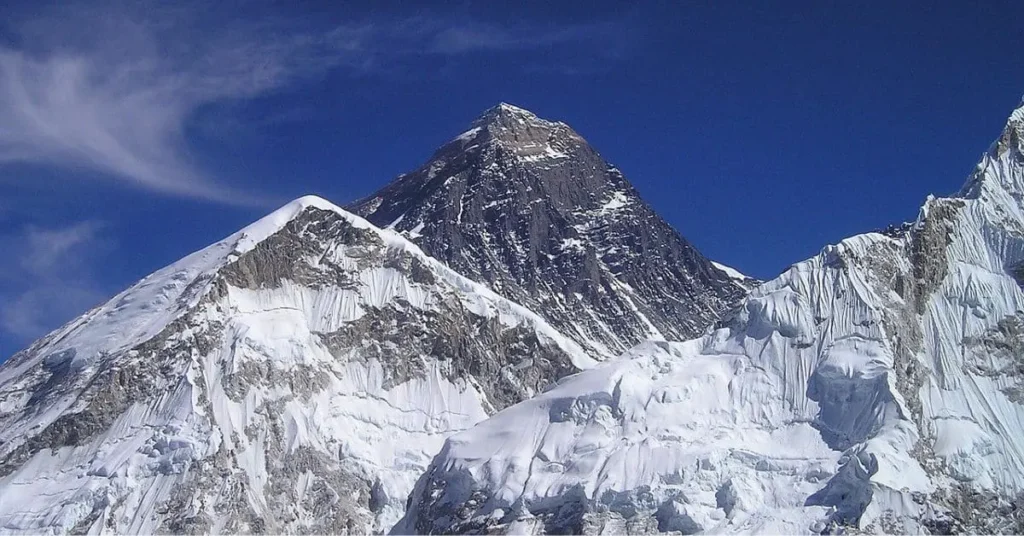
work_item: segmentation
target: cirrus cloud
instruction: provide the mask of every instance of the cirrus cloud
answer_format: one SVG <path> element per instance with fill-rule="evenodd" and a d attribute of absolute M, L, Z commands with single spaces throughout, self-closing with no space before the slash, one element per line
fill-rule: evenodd
<path fill-rule="evenodd" d="M 206 170 L 189 144 L 189 123 L 200 110 L 229 102 L 250 99 L 316 79 L 331 70 L 342 69 L 353 74 L 393 73 L 425 56 L 453 57 L 466 54 L 526 51 L 577 43 L 614 55 L 617 31 L 611 23 L 585 23 L 556 26 L 526 23 L 497 25 L 472 19 L 425 16 L 310 22 L 278 13 L 264 14 L 255 8 L 247 18 L 199 3 L 171 8 L 152 2 L 116 2 L 62 6 L 46 15 L 13 14 L 0 24 L 0 60 L 0 163 L 24 163 L 55 166 L 71 171 L 62 175 L 70 181 L 93 175 L 74 172 L 85 169 L 122 183 L 162 193 L 235 204 L 271 202 Z"/>
<path fill-rule="evenodd" d="M 95 273 L 96 263 L 111 246 L 102 233 L 103 225 L 92 220 L 59 227 L 26 226 L 19 232 L 0 236 L 0 245 L 7 254 L 9 262 L 0 267 L 0 335 L 20 343 L 26 343 L 90 307 L 98 304 L 105 295 L 104 289 L 97 283 Z"/>
<path fill-rule="evenodd" d="M 187 121 L 202 106 L 226 100 L 251 98 L 336 65 L 343 57 L 348 38 L 341 29 L 324 35 L 276 33 L 260 23 L 238 24 L 214 31 L 201 29 L 193 15 L 182 12 L 143 15 L 131 9 L 119 15 L 79 7 L 74 18 L 64 15 L 43 20 L 35 19 L 19 28 L 29 46 L 0 48 L 0 163 L 27 162 L 90 169 L 138 186 L 161 192 L 232 203 L 254 203 L 259 199 L 224 186 L 202 169 L 189 150 L 186 134 Z"/>

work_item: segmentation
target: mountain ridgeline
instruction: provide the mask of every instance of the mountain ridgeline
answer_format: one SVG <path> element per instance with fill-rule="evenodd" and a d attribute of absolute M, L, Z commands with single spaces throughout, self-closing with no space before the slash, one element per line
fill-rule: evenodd
<path fill-rule="evenodd" d="M 230 236 L 155 272 L 10 358 L 0 366 L 0 533 L 486 533 L 490 534 L 795 533 L 1024 533 L 1024 106 L 1018 108 L 958 196 L 928 199 L 913 223 L 848 238 L 763 283 L 706 259 L 647 205 L 625 178 L 570 127 L 500 103 L 435 152 L 428 162 L 345 210 L 316 196 L 301 197 Z"/>
<path fill-rule="evenodd" d="M 0 366 L 0 531 L 149 533 L 266 532 L 359 533 L 388 531 L 403 514 L 409 492 L 447 438 L 648 337 L 680 337 L 701 332 L 744 292 L 744 287 L 701 256 L 647 207 L 623 178 L 565 125 L 543 121 L 523 110 L 503 104 L 486 113 L 470 130 L 438 151 L 438 158 L 353 209 L 387 225 L 377 226 L 316 196 L 298 199 L 235 234 L 150 275 L 102 305 L 39 340 Z"/>
<path fill-rule="evenodd" d="M 752 290 L 721 328 L 686 342 L 649 342 L 631 349 L 626 357 L 563 380 L 553 388 L 450 438 L 414 491 L 409 509 L 395 532 L 499 533 L 753 533 L 1018 534 L 1024 532 L 1024 255 L 1024 107 L 1022 103 L 956 197 L 927 199 L 914 223 L 883 233 L 869 233 L 848 238 Z"/>

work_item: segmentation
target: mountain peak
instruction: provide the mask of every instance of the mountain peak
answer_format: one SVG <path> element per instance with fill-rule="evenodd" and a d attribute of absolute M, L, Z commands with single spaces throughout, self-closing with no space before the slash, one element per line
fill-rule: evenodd
<path fill-rule="evenodd" d="M 1024 125 L 1024 96 L 1012 111 L 1007 121 L 1004 131 L 1012 129 L 1019 131 Z"/>
<path fill-rule="evenodd" d="M 564 123 L 545 119 L 526 109 L 502 102 L 486 110 L 471 123 L 469 130 L 461 135 L 456 139 L 474 139 L 478 134 L 486 132 L 490 139 L 500 141 L 517 141 L 523 138 L 532 138 L 548 136 L 553 133 L 568 134 L 578 137 L 569 126 Z"/>
<path fill-rule="evenodd" d="M 585 144 L 581 136 L 565 123 L 543 119 L 530 111 L 507 103 L 501 102 L 485 111 L 472 122 L 469 129 L 454 138 L 449 144 L 454 144 L 460 150 L 467 147 L 499 146 L 529 161 L 562 156 L 574 147 Z"/>
<path fill-rule="evenodd" d="M 477 127 L 497 123 L 507 124 L 522 123 L 545 121 L 532 112 L 523 108 L 503 102 L 501 102 L 496 105 L 486 110 L 472 122 L 472 126 Z"/>
<path fill-rule="evenodd" d="M 396 231 L 469 278 L 488 284 L 503 296 L 546 314 L 547 320 L 599 357 L 611 357 L 645 339 L 695 336 L 718 318 L 746 288 L 711 264 L 648 206 L 623 175 L 567 124 L 539 118 L 532 112 L 501 102 L 476 119 L 471 128 L 437 150 L 429 161 L 350 208 L 378 226 Z"/>
<path fill-rule="evenodd" d="M 447 437 L 593 363 L 579 347 L 534 313 L 451 270 L 391 231 L 382 230 L 314 195 L 291 202 L 242 230 L 151 275 L 0 365 L 0 525 L 7 531 L 62 533 L 84 527 L 121 533 L 194 532 L 383 533 L 400 517 L 412 485 Z M 33 503 L 9 500 L 23 490 Z"/>
<path fill-rule="evenodd" d="M 250 250 L 263 240 L 277 232 L 289 222 L 311 207 L 339 214 L 350 222 L 355 227 L 364 228 L 371 225 L 361 218 L 347 212 L 324 198 L 314 195 L 305 195 L 286 204 L 246 227 L 226 240 L 235 242 L 234 250 L 238 252 L 244 252 Z"/>
<path fill-rule="evenodd" d="M 1019 200 L 1024 198 L 1024 180 L 1018 170 L 1024 163 L 1024 98 L 1011 112 L 1001 133 L 982 158 L 960 192 L 959 196 L 971 198 L 979 197 L 986 198 L 1018 210 L 1024 209 Z"/>

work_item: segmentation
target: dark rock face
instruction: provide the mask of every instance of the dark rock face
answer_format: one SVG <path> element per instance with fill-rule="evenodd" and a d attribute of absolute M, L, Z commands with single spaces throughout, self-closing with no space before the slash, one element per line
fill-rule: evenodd
<path fill-rule="evenodd" d="M 717 320 L 746 290 L 718 269 L 663 220 L 639 196 L 620 171 L 607 163 L 587 142 L 565 124 L 542 120 L 529 112 L 503 104 L 484 113 L 468 131 L 440 148 L 426 165 L 402 176 L 375 194 L 349 208 L 380 226 L 394 228 L 460 273 L 492 287 L 495 291 L 541 314 L 558 329 L 598 354 L 615 354 L 653 335 L 677 340 L 692 337 Z"/>
<path fill-rule="evenodd" d="M 332 333 L 319 334 L 321 341 L 338 359 L 351 359 L 354 354 L 362 360 L 376 359 L 386 375 L 384 387 L 389 388 L 424 374 L 425 358 L 445 364 L 453 379 L 472 379 L 482 386 L 490 406 L 497 411 L 533 396 L 555 381 L 579 371 L 572 363 L 570 357 L 553 345 L 542 342 L 529 327 L 504 327 L 495 319 L 473 314 L 452 300 L 439 304 L 439 312 L 417 310 L 399 304 L 368 310 L 363 317 Z"/>
<path fill-rule="evenodd" d="M 227 285 L 254 290 L 276 288 L 285 280 L 316 289 L 329 287 L 359 289 L 358 269 L 378 267 L 392 268 L 417 285 L 430 286 L 436 295 L 432 310 L 415 308 L 400 298 L 382 307 L 368 307 L 364 315 L 333 332 L 316 334 L 337 359 L 378 360 L 385 372 L 387 389 L 424 374 L 424 358 L 443 362 L 452 379 L 472 378 L 482 384 L 491 406 L 497 411 L 532 396 L 554 381 L 579 371 L 565 352 L 550 342 L 542 341 L 531 326 L 504 326 L 497 318 L 478 315 L 469 310 L 439 282 L 423 258 L 387 247 L 374 232 L 354 227 L 335 212 L 308 207 L 282 229 L 219 271 Z M 234 399 L 241 400 L 247 387 L 255 381 L 285 383 L 293 387 L 300 385 L 321 388 L 327 383 L 315 371 L 298 367 L 284 376 L 267 362 L 242 365 L 241 373 L 225 376 L 225 392 Z M 329 251 L 343 245 L 347 256 L 355 260 L 356 270 L 346 269 L 329 261 Z"/>

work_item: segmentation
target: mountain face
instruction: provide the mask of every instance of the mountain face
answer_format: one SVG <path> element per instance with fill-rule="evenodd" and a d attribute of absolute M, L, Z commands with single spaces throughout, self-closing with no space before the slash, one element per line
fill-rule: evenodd
<path fill-rule="evenodd" d="M 387 530 L 402 515 L 408 493 L 446 437 L 538 392 L 551 381 L 591 365 L 583 350 L 530 311 L 453 272 L 395 233 L 383 230 L 320 199 L 309 197 L 297 200 L 238 233 L 157 272 L 11 358 L 0 369 L 0 532 L 225 533 L 362 533 Z"/>
<path fill-rule="evenodd" d="M 430 163 L 354 207 L 390 229 L 384 229 L 314 196 L 298 199 L 241 231 L 162 269 L 0 365 L 0 532 L 48 533 L 395 533 L 900 532 L 1024 532 L 1024 106 L 1018 109 L 957 197 L 928 199 L 914 223 L 849 238 L 762 285 L 703 258 L 645 205 L 624 179 L 568 127 L 503 104 L 483 115 L 471 129 L 440 149 Z M 616 360 L 597 362 L 647 337 Z"/>
<path fill-rule="evenodd" d="M 848 238 L 754 289 L 731 318 L 713 332 L 687 342 L 649 342 L 630 351 L 625 357 L 563 380 L 553 388 L 452 437 L 416 486 L 407 514 L 395 532 L 498 533 L 640 533 L 658 531 L 791 533 L 856 531 L 874 533 L 1024 533 L 1024 213 L 1024 106 L 1020 107 L 957 197 L 928 199 L 914 224 Z"/>
<path fill-rule="evenodd" d="M 537 312 L 557 328 L 599 358 L 612 357 L 648 338 L 682 340 L 698 335 L 747 292 L 743 275 L 727 273 L 705 258 L 658 215 L 640 197 L 618 169 L 608 164 L 586 141 L 564 123 L 546 121 L 525 110 L 502 103 L 475 120 L 470 129 L 441 147 L 427 163 L 350 208 L 380 227 L 396 230 L 456 271 Z"/>

